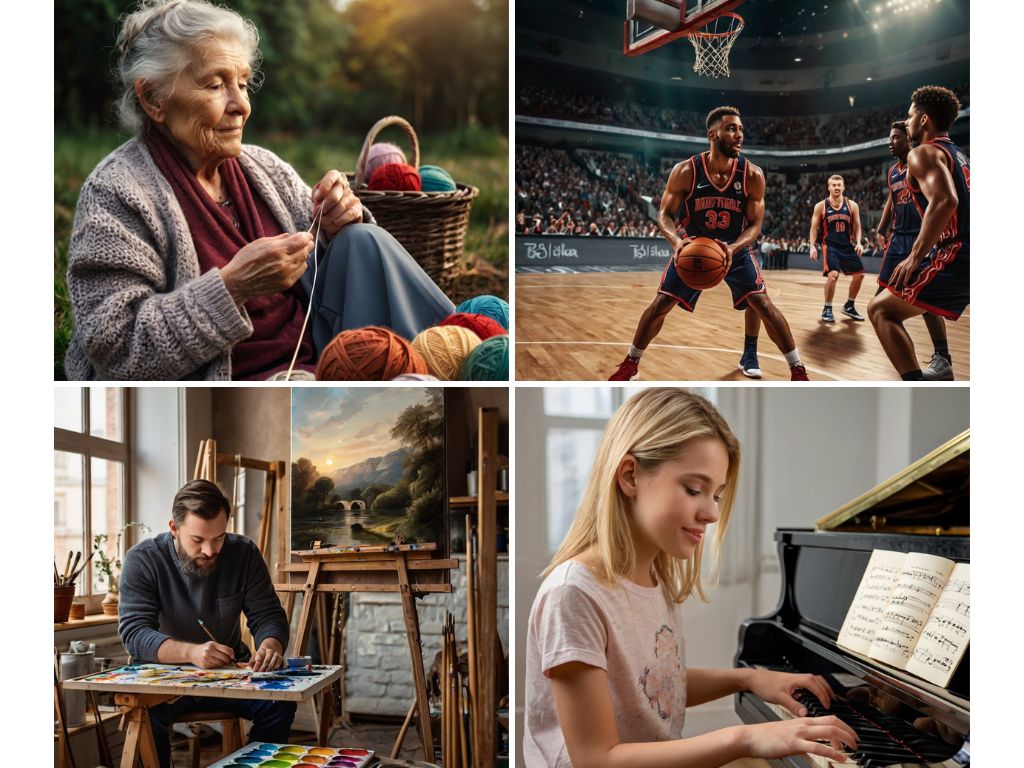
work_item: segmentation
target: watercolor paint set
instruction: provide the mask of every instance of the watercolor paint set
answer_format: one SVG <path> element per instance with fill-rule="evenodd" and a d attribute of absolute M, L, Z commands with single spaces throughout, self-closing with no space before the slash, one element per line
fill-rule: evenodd
<path fill-rule="evenodd" d="M 209 767 L 212 768 L 362 768 L 368 764 L 374 755 L 372 750 L 342 747 L 338 748 L 265 743 L 251 743 Z"/>

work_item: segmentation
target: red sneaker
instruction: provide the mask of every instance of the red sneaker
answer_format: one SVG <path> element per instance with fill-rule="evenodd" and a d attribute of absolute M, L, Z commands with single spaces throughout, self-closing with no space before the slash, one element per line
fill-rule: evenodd
<path fill-rule="evenodd" d="M 801 364 L 790 366 L 791 374 L 791 381 L 809 381 L 805 367 Z"/>
<path fill-rule="evenodd" d="M 638 367 L 639 361 L 627 355 L 614 373 L 609 377 L 608 381 L 632 381 L 639 378 Z"/>

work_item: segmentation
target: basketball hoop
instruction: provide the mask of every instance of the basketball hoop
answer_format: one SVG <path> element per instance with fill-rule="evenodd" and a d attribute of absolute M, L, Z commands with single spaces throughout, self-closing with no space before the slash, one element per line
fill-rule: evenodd
<path fill-rule="evenodd" d="M 717 78 L 721 76 L 728 77 L 730 73 L 729 66 L 729 53 L 739 33 L 743 30 L 745 23 L 742 17 L 736 13 L 728 12 L 716 17 L 701 30 L 689 34 L 688 38 L 693 45 L 695 52 L 694 72 L 706 76 Z"/>

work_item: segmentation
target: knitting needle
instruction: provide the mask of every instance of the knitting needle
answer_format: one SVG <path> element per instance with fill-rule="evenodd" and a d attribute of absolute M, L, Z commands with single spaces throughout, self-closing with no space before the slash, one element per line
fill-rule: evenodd
<path fill-rule="evenodd" d="M 203 619 L 197 619 L 200 626 L 212 642 L 220 644 L 202 620 Z M 237 662 L 233 662 L 235 667 L 240 669 L 244 669 L 241 664 Z"/>

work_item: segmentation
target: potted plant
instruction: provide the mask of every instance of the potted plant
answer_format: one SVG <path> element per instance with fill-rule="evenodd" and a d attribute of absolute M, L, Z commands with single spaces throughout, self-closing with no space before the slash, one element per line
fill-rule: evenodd
<path fill-rule="evenodd" d="M 98 534 L 94 536 L 94 547 L 96 566 L 98 573 L 98 582 L 106 581 L 108 588 L 107 594 L 102 603 L 103 615 L 114 616 L 118 615 L 118 583 L 122 566 L 122 559 L 121 546 L 123 535 L 128 528 L 137 527 L 148 533 L 151 529 L 143 523 L 133 522 L 123 526 L 117 534 L 114 553 L 114 560 L 108 557 L 104 547 L 109 538 L 108 534 Z"/>

